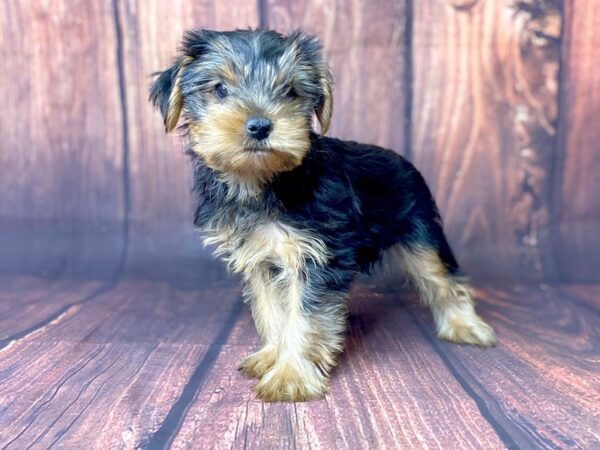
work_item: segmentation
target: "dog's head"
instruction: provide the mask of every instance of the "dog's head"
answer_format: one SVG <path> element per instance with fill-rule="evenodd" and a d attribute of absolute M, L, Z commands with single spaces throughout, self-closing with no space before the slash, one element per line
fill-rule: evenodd
<path fill-rule="evenodd" d="M 267 180 L 277 173 L 293 169 L 301 163 L 310 146 L 310 134 L 313 115 L 319 120 L 322 134 L 327 131 L 332 111 L 331 76 L 322 56 L 321 46 L 315 38 L 296 31 L 287 37 L 273 31 L 257 30 L 242 30 L 227 32 L 201 30 L 188 32 L 184 37 L 179 55 L 172 66 L 159 74 L 151 87 L 150 99 L 163 115 L 166 132 L 172 131 L 180 120 L 190 140 L 191 149 L 202 157 L 208 166 L 220 172 L 246 179 Z"/>

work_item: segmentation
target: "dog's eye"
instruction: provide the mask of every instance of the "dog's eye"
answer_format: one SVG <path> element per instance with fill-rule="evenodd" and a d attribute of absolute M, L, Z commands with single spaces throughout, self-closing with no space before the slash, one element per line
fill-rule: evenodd
<path fill-rule="evenodd" d="M 298 97 L 298 93 L 296 91 L 293 86 L 289 86 L 287 92 L 286 91 L 286 96 L 290 98 L 296 98 Z"/>
<path fill-rule="evenodd" d="M 226 86 L 225 86 L 221 83 L 220 83 L 215 86 L 215 94 L 217 98 L 222 99 L 226 98 L 229 94 L 229 92 Z"/>

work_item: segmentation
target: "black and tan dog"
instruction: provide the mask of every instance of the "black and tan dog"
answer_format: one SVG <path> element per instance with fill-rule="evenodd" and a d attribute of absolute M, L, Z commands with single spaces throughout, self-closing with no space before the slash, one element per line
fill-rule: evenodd
<path fill-rule="evenodd" d="M 458 343 L 492 346 L 495 342 L 494 331 L 476 314 L 469 286 L 459 275 L 459 269 L 443 233 L 440 216 L 423 178 L 411 164 L 390 150 L 324 137 L 312 132 L 312 117 L 317 117 L 322 135 L 327 130 L 332 112 L 331 75 L 324 61 L 318 40 L 299 32 L 286 36 L 266 30 L 222 32 L 201 30 L 187 33 L 175 63 L 160 74 L 151 87 L 151 101 L 161 110 L 167 132 L 172 131 L 181 119 L 195 170 L 195 190 L 198 200 L 194 221 L 231 270 L 242 275 L 245 292 L 264 347 L 241 361 L 239 368 L 246 375 L 260 379 L 254 391 L 264 401 L 296 401 L 316 398 L 326 393 L 327 375 L 335 364 L 336 354 L 342 350 L 346 316 L 345 298 L 357 274 L 370 270 L 385 259 L 403 269 L 432 311 L 439 337 Z"/>

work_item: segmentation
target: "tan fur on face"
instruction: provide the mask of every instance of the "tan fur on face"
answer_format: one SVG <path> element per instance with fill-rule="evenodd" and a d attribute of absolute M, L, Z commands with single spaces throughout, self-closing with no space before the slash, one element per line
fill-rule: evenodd
<path fill-rule="evenodd" d="M 241 180 L 256 180 L 260 182 L 268 181 L 277 173 L 291 170 L 300 165 L 310 146 L 310 125 L 300 109 L 292 104 L 277 104 L 256 110 L 238 102 L 214 102 L 207 107 L 206 118 L 202 123 L 189 123 L 188 130 L 192 150 L 202 156 L 208 166 L 219 172 L 234 175 Z M 273 122 L 273 130 L 268 138 L 258 144 L 249 139 L 245 133 L 245 125 L 248 118 L 258 114 L 268 118 Z M 260 152 L 245 150 L 258 145 L 265 150 Z"/>
<path fill-rule="evenodd" d="M 386 260 L 391 256 L 404 270 L 421 295 L 423 301 L 431 308 L 439 337 L 457 343 L 471 344 L 486 347 L 495 345 L 496 339 L 493 329 L 478 316 L 475 311 L 471 288 L 465 280 L 449 275 L 437 253 L 432 249 L 424 247 L 407 248 L 399 245 L 389 250 Z"/>
<path fill-rule="evenodd" d="M 231 64 L 224 64 L 220 69 L 220 78 L 226 81 L 228 84 L 233 85 L 237 84 L 238 80 L 238 73 L 240 73 L 240 68 Z"/>

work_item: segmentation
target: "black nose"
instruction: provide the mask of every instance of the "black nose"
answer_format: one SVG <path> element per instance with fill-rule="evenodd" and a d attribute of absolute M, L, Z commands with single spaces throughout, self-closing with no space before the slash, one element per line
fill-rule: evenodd
<path fill-rule="evenodd" d="M 250 137 L 258 140 L 262 140 L 266 138 L 269 134 L 272 129 L 272 123 L 269 119 L 261 117 L 250 117 L 246 122 L 246 134 Z"/>

